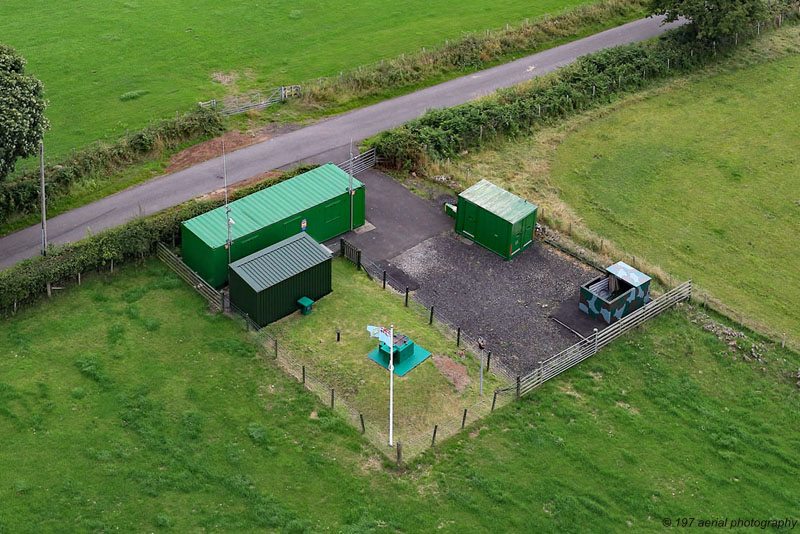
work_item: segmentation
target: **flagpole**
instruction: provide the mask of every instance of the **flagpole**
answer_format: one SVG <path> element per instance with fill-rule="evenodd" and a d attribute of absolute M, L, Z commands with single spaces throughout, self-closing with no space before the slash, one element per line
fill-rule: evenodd
<path fill-rule="evenodd" d="M 389 446 L 393 446 L 393 373 L 394 369 L 393 360 L 393 324 L 390 327 L 390 359 L 389 363 L 390 385 L 389 417 Z"/>

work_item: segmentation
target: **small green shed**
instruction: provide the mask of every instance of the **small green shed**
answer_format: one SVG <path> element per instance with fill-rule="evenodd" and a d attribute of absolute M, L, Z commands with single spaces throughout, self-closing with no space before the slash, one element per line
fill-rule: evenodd
<path fill-rule="evenodd" d="M 482 180 L 461 193 L 458 198 L 455 229 L 456 232 L 472 240 L 506 259 L 510 259 L 533 243 L 538 207 L 531 203 L 485 180 Z"/>
<path fill-rule="evenodd" d="M 230 285 L 230 301 L 261 327 L 301 309 L 300 300 L 305 298 L 316 301 L 332 291 L 331 251 L 317 242 L 306 233 L 300 233 L 280 242 L 232 263 L 229 267 Z"/>
<path fill-rule="evenodd" d="M 349 198 L 350 176 L 335 165 L 327 164 L 230 203 L 231 233 L 231 262 L 235 261 L 298 233 L 304 231 L 320 243 L 350 230 L 350 203 Z M 228 255 L 226 246 L 228 235 L 225 207 L 221 206 L 182 223 L 181 229 L 183 261 L 211 285 L 218 288 L 226 282 Z M 353 177 L 353 229 L 365 224 L 365 185 Z"/>

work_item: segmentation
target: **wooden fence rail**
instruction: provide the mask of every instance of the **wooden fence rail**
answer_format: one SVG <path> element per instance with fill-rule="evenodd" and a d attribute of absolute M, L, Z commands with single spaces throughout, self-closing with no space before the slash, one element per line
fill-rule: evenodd
<path fill-rule="evenodd" d="M 211 286 L 189 267 L 163 243 L 157 243 L 157 256 L 180 277 L 207 300 L 211 309 L 215 311 L 223 311 L 223 294 Z"/>

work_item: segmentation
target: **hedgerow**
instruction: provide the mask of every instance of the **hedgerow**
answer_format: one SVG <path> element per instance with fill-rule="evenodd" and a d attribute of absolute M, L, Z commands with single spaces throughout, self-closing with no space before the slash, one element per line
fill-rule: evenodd
<path fill-rule="evenodd" d="M 221 199 L 194 200 L 148 217 L 137 219 L 121 226 L 88 237 L 75 243 L 51 248 L 45 256 L 26 260 L 0 273 L 0 314 L 6 315 L 16 310 L 20 305 L 33 301 L 42 295 L 48 283 L 56 285 L 74 280 L 78 274 L 106 268 L 113 262 L 117 263 L 145 257 L 154 251 L 156 243 L 179 241 L 181 222 L 220 206 L 225 202 Z M 292 171 L 233 192 L 231 198 L 236 199 L 266 188 L 314 168 L 314 166 L 301 166 Z"/>
<path fill-rule="evenodd" d="M 217 135 L 223 130 L 222 116 L 212 110 L 200 108 L 176 118 L 157 122 L 139 131 L 130 133 L 115 143 L 106 145 L 101 144 L 87 147 L 60 164 L 49 166 L 46 170 L 48 198 L 52 199 L 67 193 L 73 184 L 88 176 L 106 175 L 121 166 L 135 162 L 157 150 L 173 148 L 185 140 Z M 0 182 L 0 222 L 4 222 L 14 215 L 24 214 L 38 209 L 40 193 L 38 172 L 32 172 L 15 181 Z"/>
<path fill-rule="evenodd" d="M 655 80 L 691 71 L 706 63 L 740 40 L 738 35 L 725 41 L 698 40 L 690 28 L 684 27 L 665 34 L 655 41 L 616 47 L 584 56 L 554 74 L 514 88 L 500 91 L 493 96 L 451 108 L 436 109 L 395 129 L 384 132 L 371 141 L 384 165 L 390 168 L 421 171 L 429 159 L 442 159 L 455 157 L 462 152 L 479 146 L 500 136 L 515 136 L 555 122 L 578 111 L 608 102 L 621 92 L 638 90 Z M 797 16 L 796 3 L 784 16 Z M 763 31 L 764 26 L 758 25 L 758 31 Z"/>

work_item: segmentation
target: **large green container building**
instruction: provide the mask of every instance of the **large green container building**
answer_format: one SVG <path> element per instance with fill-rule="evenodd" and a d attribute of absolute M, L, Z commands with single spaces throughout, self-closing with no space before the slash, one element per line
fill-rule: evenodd
<path fill-rule="evenodd" d="M 230 203 L 231 230 L 232 234 L 231 263 L 298 233 L 305 232 L 320 243 L 350 230 L 350 203 L 348 195 L 351 177 L 334 164 L 327 164 L 313 170 Z M 225 207 L 221 207 L 183 222 L 181 228 L 183 261 L 211 285 L 218 288 L 226 282 L 228 258 Z M 365 188 L 361 182 L 353 177 L 353 229 L 365 224 Z"/>
<path fill-rule="evenodd" d="M 533 243 L 538 207 L 533 204 L 485 180 L 482 180 L 461 193 L 458 198 L 455 231 L 501 256 L 506 259 L 510 259 Z"/>
<path fill-rule="evenodd" d="M 230 279 L 230 301 L 261 327 L 301 309 L 299 300 L 305 298 L 315 301 L 332 291 L 331 253 L 328 249 L 318 243 L 306 233 L 299 233 L 274 245 L 243 258 L 228 266 Z"/>

